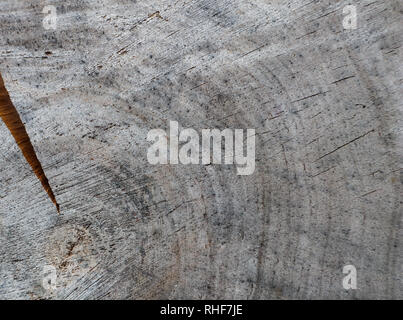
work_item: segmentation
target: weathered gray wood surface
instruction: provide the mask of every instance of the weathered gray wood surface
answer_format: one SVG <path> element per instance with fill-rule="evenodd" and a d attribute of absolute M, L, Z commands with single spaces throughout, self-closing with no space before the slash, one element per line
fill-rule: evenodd
<path fill-rule="evenodd" d="M 254 299 L 321 298 L 402 298 L 402 265 L 400 189 L 402 77 L 402 3 L 398 0 L 379 1 L 373 0 L 353 1 L 357 5 L 358 30 L 343 30 L 343 7 L 352 1 L 273 0 L 162 0 L 158 1 L 98 0 L 40 1 L 0 0 L 0 68 L 15 105 L 19 110 L 63 210 L 59 216 L 19 152 L 4 124 L 0 124 L 0 298 L 57 299 L 221 298 Z M 237 176 L 235 166 L 197 165 L 151 166 L 146 159 L 148 130 L 167 127 L 169 120 L 177 120 L 183 128 L 256 128 L 256 172 L 250 176 Z M 347 291 L 342 288 L 342 267 L 348 263 L 357 267 L 359 289 Z M 57 30 L 44 30 L 42 7 L 51 4 L 58 8 Z M 58 272 L 56 291 L 42 288 L 43 265 L 54 265 Z"/>

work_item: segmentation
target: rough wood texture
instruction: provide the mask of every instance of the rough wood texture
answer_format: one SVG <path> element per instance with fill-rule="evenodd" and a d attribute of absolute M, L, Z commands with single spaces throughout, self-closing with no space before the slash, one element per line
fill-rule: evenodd
<path fill-rule="evenodd" d="M 402 298 L 402 262 L 400 193 L 402 73 L 402 1 L 357 0 L 358 30 L 343 30 L 343 7 L 351 1 L 273 0 L 162 0 L 154 1 L 100 0 L 38 1 L 4 0 L 0 1 L 0 68 L 11 96 L 22 117 L 63 211 L 59 217 L 2 122 L 0 128 L 0 298 L 101 299 L 198 298 L 275 299 L 302 298 Z M 147 131 L 167 127 L 169 119 L 178 121 L 183 128 L 256 128 L 256 172 L 250 176 L 237 176 L 235 166 L 197 165 L 151 166 L 147 161 Z M 342 288 L 342 267 L 352 263 L 358 271 L 358 289 L 347 291 Z M 44 5 L 52 4 L 58 8 L 57 30 L 46 30 L 42 25 Z M 58 272 L 56 291 L 42 288 L 43 265 L 54 265 Z"/>

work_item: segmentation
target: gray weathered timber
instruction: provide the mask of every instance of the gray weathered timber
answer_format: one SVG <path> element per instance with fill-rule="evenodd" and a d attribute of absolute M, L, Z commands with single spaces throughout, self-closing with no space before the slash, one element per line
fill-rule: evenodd
<path fill-rule="evenodd" d="M 155 1 L 97 0 L 42 1 L 0 0 L 0 70 L 13 100 L 20 113 L 63 211 L 59 217 L 2 122 L 0 128 L 0 299 L 203 299 L 208 298 L 247 299 L 402 299 L 401 184 L 402 56 L 402 2 L 398 0 L 379 1 L 291 0 L 161 0 Z M 176 120 L 184 128 L 254 128 L 256 132 L 256 170 L 252 176 L 238 176 L 234 165 L 150 165 L 147 160 L 147 131 L 156 128 L 167 129 L 169 120 Z M 355 3 L 359 22 L 357 30 L 343 30 L 343 7 Z M 342 287 L 343 266 L 353 264 L 357 270 L 358 290 L 346 290 Z M 53 265 L 57 271 L 57 289 L 47 291 L 42 285 L 44 265 Z M 56 30 L 43 28 L 45 5 L 55 5 L 58 17 Z"/>

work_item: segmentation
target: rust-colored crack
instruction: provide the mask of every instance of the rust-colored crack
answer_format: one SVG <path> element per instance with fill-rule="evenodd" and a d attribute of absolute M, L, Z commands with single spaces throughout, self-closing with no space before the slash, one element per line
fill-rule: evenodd
<path fill-rule="evenodd" d="M 157 11 L 153 13 L 148 15 L 147 21 L 149 21 L 155 17 L 163 20 L 168 21 L 168 19 L 167 18 L 163 18 L 160 14 L 160 11 Z"/>
<path fill-rule="evenodd" d="M 0 116 L 8 128 L 22 152 L 25 158 L 40 181 L 44 189 L 56 207 L 58 212 L 60 213 L 60 209 L 47 178 L 37 157 L 24 125 L 19 115 L 17 110 L 13 104 L 4 83 L 2 76 L 0 75 Z"/>

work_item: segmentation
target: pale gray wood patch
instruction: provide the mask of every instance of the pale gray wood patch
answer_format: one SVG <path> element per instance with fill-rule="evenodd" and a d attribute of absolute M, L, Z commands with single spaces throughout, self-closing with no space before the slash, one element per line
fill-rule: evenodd
<path fill-rule="evenodd" d="M 63 210 L 59 217 L 2 122 L 0 127 L 0 299 L 138 299 L 142 298 L 231 299 L 402 298 L 401 194 L 402 38 L 402 4 L 399 0 L 377 1 L 292 0 L 288 1 L 201 0 L 155 1 L 101 0 L 38 1 L 6 0 L 0 1 L 0 69 Z M 199 165 L 151 166 L 147 161 L 147 131 L 156 128 L 167 129 L 169 119 L 178 121 L 183 128 L 254 128 L 256 132 L 256 172 L 250 176 L 237 176 L 235 166 Z M 347 291 L 342 288 L 342 267 L 352 263 L 358 272 L 358 289 Z M 42 25 L 44 5 L 54 4 L 59 12 L 57 30 L 45 30 Z M 343 6 L 357 4 L 358 30 L 343 30 Z M 57 273 L 57 290 L 47 291 L 42 287 L 43 265 L 54 265 Z"/>

